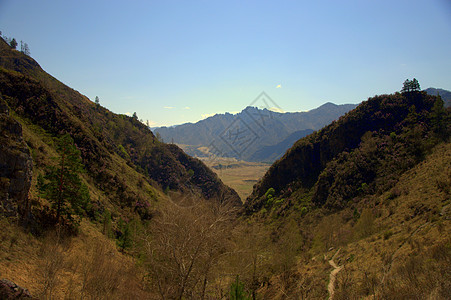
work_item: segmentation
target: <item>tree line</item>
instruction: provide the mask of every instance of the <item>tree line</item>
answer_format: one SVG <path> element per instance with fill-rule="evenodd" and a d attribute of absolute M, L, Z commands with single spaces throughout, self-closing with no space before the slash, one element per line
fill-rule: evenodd
<path fill-rule="evenodd" d="M 1 31 L 0 30 L 0 35 L 9 46 L 14 49 L 17 49 L 18 43 L 16 39 L 11 37 L 3 36 Z M 30 50 L 29 45 L 25 42 L 21 40 L 20 43 L 20 52 L 28 56 L 30 56 Z"/>

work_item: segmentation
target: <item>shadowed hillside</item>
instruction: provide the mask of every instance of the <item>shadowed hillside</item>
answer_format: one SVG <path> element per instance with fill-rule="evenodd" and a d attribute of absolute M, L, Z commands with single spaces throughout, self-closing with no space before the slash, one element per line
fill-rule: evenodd
<path fill-rule="evenodd" d="M 179 147 L 159 142 L 149 129 L 135 118 L 113 113 L 50 76 L 30 57 L 13 49 L 0 38 L 0 138 L 2 142 L 0 157 L 0 222 L 3 229 L 0 239 L 9 243 L 0 243 L 0 262 L 1 276 L 29 289 L 33 296 L 42 298 L 87 297 L 98 299 L 156 299 L 155 289 L 147 289 L 145 279 L 150 271 L 143 264 L 137 265 L 137 258 L 152 257 L 153 253 L 144 254 L 143 241 L 151 235 L 145 233 L 151 223 L 177 197 L 190 200 L 189 206 L 194 214 L 201 207 L 228 207 L 232 211 L 241 206 L 241 200 L 235 191 L 224 185 L 204 163 L 185 154 Z M 227 222 L 232 222 L 234 214 L 229 212 Z M 71 160 L 73 165 L 80 163 L 70 174 Z M 67 149 L 73 149 L 74 156 L 69 156 Z"/>
<path fill-rule="evenodd" d="M 278 236 L 290 233 L 299 240 L 288 244 L 298 248 L 298 261 L 271 278 L 270 283 L 257 291 L 267 299 L 323 299 L 328 296 L 334 299 L 360 299 L 369 297 L 378 299 L 449 298 L 451 245 L 450 240 L 450 197 L 451 177 L 449 165 L 451 156 L 449 138 L 451 130 L 450 110 L 445 109 L 441 98 L 416 91 L 373 97 L 328 126 L 298 141 L 283 157 L 273 164 L 254 189 L 245 204 L 246 216 L 255 223 L 265 223 L 275 241 L 284 241 Z"/>
<path fill-rule="evenodd" d="M 208 199 L 218 198 L 222 201 L 230 200 L 240 203 L 236 193 L 221 183 L 215 174 L 200 161 L 190 158 L 174 145 L 168 145 L 157 141 L 151 131 L 143 124 L 136 119 L 123 115 L 117 115 L 102 107 L 93 103 L 89 99 L 61 83 L 43 71 L 33 59 L 11 48 L 1 39 L 0 44 L 0 93 L 10 108 L 21 121 L 33 131 L 41 131 L 53 138 L 67 132 L 71 135 L 81 153 L 82 159 L 87 172 L 98 188 L 110 194 L 121 205 L 131 205 L 139 197 L 135 188 L 129 189 L 130 183 L 125 173 L 116 171 L 118 159 L 135 173 L 149 183 L 151 189 L 170 190 L 198 194 Z M 30 143 L 30 148 L 34 149 L 35 156 L 46 155 L 44 149 Z M 156 197 L 155 191 L 150 194 Z"/>
<path fill-rule="evenodd" d="M 341 202 L 340 198 L 332 196 L 334 188 L 341 189 L 340 194 L 351 198 L 361 192 L 359 188 L 365 183 L 365 192 L 378 190 L 378 176 L 385 176 L 380 181 L 396 180 L 397 176 L 420 161 L 424 155 L 427 148 L 449 130 L 449 124 L 442 119 L 439 127 L 435 118 L 445 118 L 444 108 L 434 107 L 437 98 L 422 92 L 377 96 L 369 99 L 347 114 L 323 129 L 297 141 L 294 145 L 283 157 L 273 164 L 263 178 L 254 188 L 253 194 L 248 198 L 247 207 L 252 211 L 262 206 L 261 199 L 269 188 L 273 188 L 278 196 L 288 197 L 298 190 L 309 190 L 313 188 L 312 201 L 317 205 L 327 204 L 333 206 L 332 201 Z M 351 180 L 345 185 L 336 186 L 341 181 Z M 344 165 L 348 166 L 339 174 L 335 173 Z M 391 171 L 382 171 L 390 165 Z M 398 164 L 397 159 L 404 162 Z"/>

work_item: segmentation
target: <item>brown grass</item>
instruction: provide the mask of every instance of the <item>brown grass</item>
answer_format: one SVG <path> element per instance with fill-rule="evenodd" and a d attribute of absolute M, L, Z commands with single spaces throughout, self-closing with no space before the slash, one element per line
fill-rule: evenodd
<path fill-rule="evenodd" d="M 54 232 L 50 232 L 44 237 L 38 239 L 23 232 L 21 228 L 9 223 L 5 220 L 1 220 L 2 224 L 0 251 L 0 277 L 8 279 L 29 290 L 33 296 L 45 299 L 153 299 L 152 295 L 145 291 L 142 283 L 143 273 L 136 263 L 134 259 L 119 252 L 113 241 L 106 238 L 89 222 L 83 221 L 80 228 L 81 233 L 77 237 L 65 238 Z"/>
<path fill-rule="evenodd" d="M 271 299 L 315 299 L 327 297 L 327 286 L 330 273 L 333 269 L 324 258 L 329 259 L 340 248 L 340 252 L 334 259 L 336 264 L 343 267 L 336 277 L 334 299 L 449 299 L 451 276 L 451 215 L 449 191 L 451 184 L 451 143 L 438 145 L 424 161 L 404 174 L 393 188 L 381 195 L 374 195 L 360 202 L 353 204 L 359 215 L 355 216 L 351 208 L 324 215 L 320 210 L 302 216 L 294 214 L 303 233 L 305 240 L 296 272 L 292 277 L 294 282 L 289 290 L 283 295 L 278 292 L 282 290 L 282 284 L 276 275 L 272 280 L 273 285 L 259 290 L 260 294 L 271 295 Z"/>
<path fill-rule="evenodd" d="M 224 183 L 234 189 L 238 194 L 243 202 L 245 201 L 247 197 L 251 194 L 253 187 L 266 172 L 270 166 L 269 164 L 239 161 L 232 159 L 218 158 L 213 161 L 205 160 L 204 161 L 219 177 Z M 221 164 L 223 168 L 218 169 L 219 164 Z"/>

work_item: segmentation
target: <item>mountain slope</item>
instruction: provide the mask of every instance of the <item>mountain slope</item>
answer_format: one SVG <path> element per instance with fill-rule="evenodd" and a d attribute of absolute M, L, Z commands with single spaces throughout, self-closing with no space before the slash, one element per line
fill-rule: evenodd
<path fill-rule="evenodd" d="M 451 147 L 449 141 L 451 130 L 450 110 L 444 110 L 442 99 L 421 92 L 374 96 L 328 126 L 300 140 L 280 159 L 271 166 L 245 203 L 245 212 L 249 222 L 265 223 L 272 231 L 268 234 L 276 240 L 288 232 L 302 241 L 298 247 L 298 262 L 292 267 L 272 276 L 269 284 L 258 290 L 266 299 L 323 299 L 333 294 L 333 299 L 362 299 L 366 298 L 397 299 L 429 298 L 446 299 L 450 297 L 450 269 L 451 249 L 449 235 L 451 231 L 450 201 L 451 175 L 450 171 Z"/>
<path fill-rule="evenodd" d="M 86 171 L 86 180 L 101 194 L 105 201 L 112 201 L 115 206 L 134 211 L 136 203 L 154 203 L 162 194 L 162 190 L 170 190 L 197 195 L 201 197 L 240 204 L 239 198 L 235 192 L 222 184 L 218 177 L 201 162 L 188 156 L 176 146 L 158 142 L 148 128 L 137 120 L 123 115 L 117 115 L 102 107 L 94 104 L 89 99 L 63 84 L 43 71 L 33 59 L 9 47 L 4 41 L 0 39 L 0 93 L 13 113 L 11 114 L 23 125 L 28 144 L 36 158 L 44 160 L 46 156 L 56 155 L 53 144 L 53 139 L 67 132 L 72 136 L 81 154 Z M 47 161 L 34 160 L 36 167 L 34 177 L 41 172 Z"/>
<path fill-rule="evenodd" d="M 219 156 L 236 158 L 249 161 L 272 161 L 286 151 L 290 145 L 283 147 L 279 144 L 295 132 L 308 129 L 315 130 L 320 129 L 356 106 L 350 104 L 338 105 L 327 103 L 308 112 L 280 113 L 254 107 L 248 107 L 236 115 L 228 114 L 217 114 L 194 124 L 190 123 L 171 127 L 154 128 L 154 132 L 160 134 L 164 141 L 172 141 L 178 144 L 188 145 L 185 149 L 193 156 L 200 153 L 194 148 L 189 146 L 208 147 L 211 151 L 215 150 L 219 151 Z M 272 149 L 280 149 L 278 153 L 269 153 L 266 157 L 262 148 L 267 146 L 276 147 Z M 236 133 L 240 133 L 239 138 Z"/>
<path fill-rule="evenodd" d="M 438 94 L 441 96 L 445 104 L 445 107 L 451 107 L 451 91 L 446 90 L 438 88 L 428 88 L 425 90 L 427 93 L 427 94 L 435 96 Z"/>
<path fill-rule="evenodd" d="M 451 214 L 450 197 L 451 175 L 449 166 L 451 162 L 451 143 L 439 143 L 431 150 L 424 160 L 403 174 L 392 188 L 381 194 L 367 195 L 363 201 L 355 202 L 344 209 L 333 212 L 321 210 L 313 210 L 303 215 L 298 212 L 291 215 L 281 214 L 270 219 L 273 228 L 283 228 L 279 223 L 292 219 L 296 220 L 303 241 L 297 266 L 284 274 L 273 277 L 270 285 L 259 289 L 265 299 L 324 299 L 328 297 L 328 287 L 333 288 L 333 299 L 449 299 L 451 276 L 450 266 L 451 252 L 451 226 L 450 222 Z M 332 272 L 335 272 L 335 282 L 330 281 Z M 328 260 L 332 260 L 338 268 L 332 267 Z M 276 229 L 272 236 L 283 234 Z"/>
<path fill-rule="evenodd" d="M 449 129 L 449 122 L 440 119 L 440 127 L 436 118 L 445 118 L 444 108 L 434 107 L 437 97 L 418 92 L 414 93 L 376 96 L 362 103 L 355 109 L 323 129 L 300 140 L 279 160 L 273 164 L 263 178 L 255 187 L 246 204 L 249 212 L 258 210 L 263 206 L 264 196 L 268 189 L 273 188 L 278 196 L 289 197 L 295 195 L 296 191 L 311 190 L 310 198 L 315 205 L 342 206 L 345 198 L 349 200 L 358 195 L 385 189 L 384 183 L 395 180 L 401 173 L 421 160 L 425 150 Z"/>
<path fill-rule="evenodd" d="M 280 158 L 286 150 L 290 148 L 296 141 L 308 135 L 309 134 L 313 133 L 313 129 L 304 129 L 306 130 L 295 131 L 282 141 L 274 145 L 270 146 L 265 146 L 258 150 L 249 157 L 249 161 L 272 162 Z"/>

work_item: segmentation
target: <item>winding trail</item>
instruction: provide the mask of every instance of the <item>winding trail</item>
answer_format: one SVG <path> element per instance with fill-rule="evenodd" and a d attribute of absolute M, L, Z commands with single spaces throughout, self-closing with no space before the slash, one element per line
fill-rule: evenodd
<path fill-rule="evenodd" d="M 329 300 L 332 300 L 335 290 L 335 286 L 336 276 L 340 270 L 344 267 L 342 266 L 337 266 L 333 259 L 335 258 L 338 253 L 339 253 L 340 249 L 338 249 L 336 253 L 333 256 L 328 262 L 334 269 L 331 271 L 330 276 L 328 287 L 329 296 Z"/>

